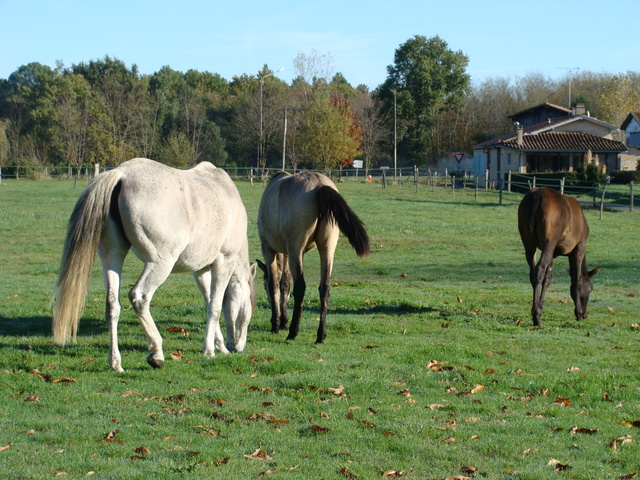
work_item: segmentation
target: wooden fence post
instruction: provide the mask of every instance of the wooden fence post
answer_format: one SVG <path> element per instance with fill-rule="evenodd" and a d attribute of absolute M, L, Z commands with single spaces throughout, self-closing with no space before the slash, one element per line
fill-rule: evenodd
<path fill-rule="evenodd" d="M 602 220 L 603 216 L 604 202 L 606 189 L 607 185 L 605 184 L 603 187 L 600 205 L 600 220 Z"/>
<path fill-rule="evenodd" d="M 633 189 L 634 183 L 632 180 L 630 183 L 630 211 L 633 211 L 634 209 L 634 193 Z"/>

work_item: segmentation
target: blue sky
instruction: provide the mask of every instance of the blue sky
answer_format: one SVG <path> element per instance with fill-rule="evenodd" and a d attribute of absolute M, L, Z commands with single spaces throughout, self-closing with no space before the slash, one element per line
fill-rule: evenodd
<path fill-rule="evenodd" d="M 255 75 L 265 63 L 273 70 L 285 68 L 278 76 L 289 83 L 294 76 L 293 60 L 300 52 L 310 55 L 313 51 L 330 56 L 334 72 L 341 72 L 353 86 L 364 84 L 373 89 L 384 82 L 396 48 L 414 35 L 439 36 L 454 50 L 460 50 L 469 57 L 468 71 L 474 82 L 493 77 L 514 79 L 536 72 L 554 79 L 564 77 L 574 68 L 596 72 L 617 73 L 640 70 L 640 37 L 637 33 L 637 20 L 640 15 L 640 0 L 618 0 L 612 3 L 592 0 L 540 0 L 533 2 L 518 0 L 401 0 L 391 1 L 329 0 L 304 1 L 204 0 L 110 0 L 0 0 L 0 78 L 6 78 L 21 65 L 37 62 L 54 67 L 59 59 L 66 66 L 110 56 L 138 66 L 140 73 L 151 74 L 166 66 L 182 72 L 192 69 L 217 73 L 228 80 L 244 73 Z"/>

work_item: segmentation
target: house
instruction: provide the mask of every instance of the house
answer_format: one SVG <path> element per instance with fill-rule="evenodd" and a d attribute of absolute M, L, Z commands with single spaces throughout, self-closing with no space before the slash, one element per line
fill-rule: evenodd
<path fill-rule="evenodd" d="M 630 112 L 622 124 L 620 129 L 625 132 L 625 143 L 627 147 L 627 151 L 621 155 L 621 170 L 636 170 L 638 163 L 640 160 L 640 112 Z"/>
<path fill-rule="evenodd" d="M 483 175 L 487 171 L 490 182 L 499 179 L 503 173 L 510 171 L 521 173 L 575 171 L 589 161 L 597 162 L 602 171 L 621 170 L 621 153 L 628 151 L 623 142 L 613 140 L 618 131 L 617 127 L 592 117 L 580 106 L 573 110 L 546 103 L 508 116 L 514 123 L 514 132 L 473 146 L 473 170 L 476 175 Z"/>

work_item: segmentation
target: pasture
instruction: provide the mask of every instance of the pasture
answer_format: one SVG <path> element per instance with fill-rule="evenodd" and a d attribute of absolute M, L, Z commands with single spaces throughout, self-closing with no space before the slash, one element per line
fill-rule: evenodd
<path fill-rule="evenodd" d="M 517 230 L 517 208 L 521 195 L 506 195 L 501 206 L 496 192 L 482 193 L 476 201 L 472 191 L 390 186 L 350 182 L 337 184 L 340 192 L 366 225 L 371 242 L 371 255 L 359 260 L 343 236 L 336 251 L 325 344 L 314 345 L 317 330 L 319 263 L 315 251 L 305 255 L 306 294 L 299 336 L 286 342 L 286 332 L 270 333 L 270 310 L 261 279 L 256 279 L 258 309 L 252 320 L 244 353 L 205 359 L 201 353 L 206 311 L 191 274 L 174 274 L 158 289 L 150 308 L 163 336 L 166 361 L 162 370 L 148 367 L 146 339 L 126 296 L 143 265 L 131 254 L 124 264 L 120 345 L 125 373 L 111 372 L 106 360 L 109 344 L 101 269 L 96 261 L 76 346 L 54 346 L 50 333 L 53 293 L 69 216 L 82 187 L 65 180 L 35 182 L 20 180 L 0 184 L 0 462 L 5 479 L 36 479 L 56 477 L 109 479 L 186 478 L 362 479 L 379 478 L 440 479 L 461 477 L 497 479 L 618 479 L 640 475 L 640 287 L 639 214 L 628 212 L 585 212 L 591 231 L 587 246 L 587 267 L 601 266 L 589 304 L 589 318 L 579 323 L 574 320 L 565 256 L 558 259 L 539 328 L 532 328 L 529 272 Z M 261 256 L 255 220 L 264 185 L 236 182 L 249 215 L 249 247 L 252 258 Z"/>

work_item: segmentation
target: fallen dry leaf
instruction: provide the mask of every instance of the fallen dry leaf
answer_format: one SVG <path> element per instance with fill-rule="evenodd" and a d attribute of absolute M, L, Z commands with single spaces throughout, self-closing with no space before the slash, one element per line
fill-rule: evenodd
<path fill-rule="evenodd" d="M 412 472 L 412 470 L 406 471 L 402 471 L 388 470 L 383 472 L 383 477 L 388 478 L 401 478 L 408 475 Z"/>
<path fill-rule="evenodd" d="M 325 427 L 320 426 L 313 424 L 315 425 L 311 425 L 311 428 L 318 433 L 326 433 L 330 431 L 330 429 Z"/>
<path fill-rule="evenodd" d="M 471 389 L 471 394 L 474 395 L 479 392 L 485 389 L 486 387 L 482 385 L 476 384 L 472 390 Z"/>
<path fill-rule="evenodd" d="M 266 452 L 259 448 L 249 455 L 243 455 L 245 459 L 258 460 L 271 460 L 271 458 Z"/>
<path fill-rule="evenodd" d="M 571 469 L 572 467 L 566 464 L 563 464 L 554 458 L 547 463 L 547 465 L 555 467 L 555 471 L 557 472 L 564 471 Z"/>
<path fill-rule="evenodd" d="M 10 444 L 4 446 L 0 446 L 0 452 L 7 450 L 11 448 L 13 444 L 12 443 L 8 443 Z"/>
<path fill-rule="evenodd" d="M 345 388 L 344 386 L 340 385 L 339 387 L 335 388 L 329 388 L 328 391 L 338 396 L 342 394 Z"/>
<path fill-rule="evenodd" d="M 77 383 L 77 381 L 75 379 L 66 377 L 62 377 L 51 381 L 53 382 L 51 383 Z"/>
<path fill-rule="evenodd" d="M 181 360 L 183 357 L 183 353 L 181 350 L 177 349 L 169 355 L 174 360 Z"/>
<path fill-rule="evenodd" d="M 553 404 L 551 405 L 570 406 L 571 404 L 571 400 L 567 398 L 563 397 L 557 397 L 555 401 L 551 403 Z"/>
<path fill-rule="evenodd" d="M 597 433 L 597 429 L 581 428 L 577 427 L 573 427 L 570 434 L 574 435 L 578 433 L 583 434 L 593 434 Z"/>
<path fill-rule="evenodd" d="M 145 447 L 141 446 L 142 447 L 137 447 L 134 451 L 139 454 L 149 454 L 151 453 L 150 450 Z"/>
<path fill-rule="evenodd" d="M 444 440 L 443 439 L 443 443 L 453 443 L 455 442 L 455 438 L 453 437 L 449 437 Z"/>
<path fill-rule="evenodd" d="M 630 435 L 624 435 L 626 436 L 619 437 L 611 441 L 609 445 L 613 448 L 614 452 L 618 448 L 618 444 L 621 446 L 625 444 L 633 442 L 632 436 Z"/>
<path fill-rule="evenodd" d="M 167 332 L 174 332 L 179 333 L 185 337 L 188 337 L 189 335 L 189 331 L 179 327 L 171 327 L 167 329 Z"/>
<path fill-rule="evenodd" d="M 259 473 L 258 475 L 259 477 L 264 476 L 268 476 L 274 474 L 278 472 L 278 469 L 274 468 L 272 469 L 270 469 L 264 472 Z"/>

